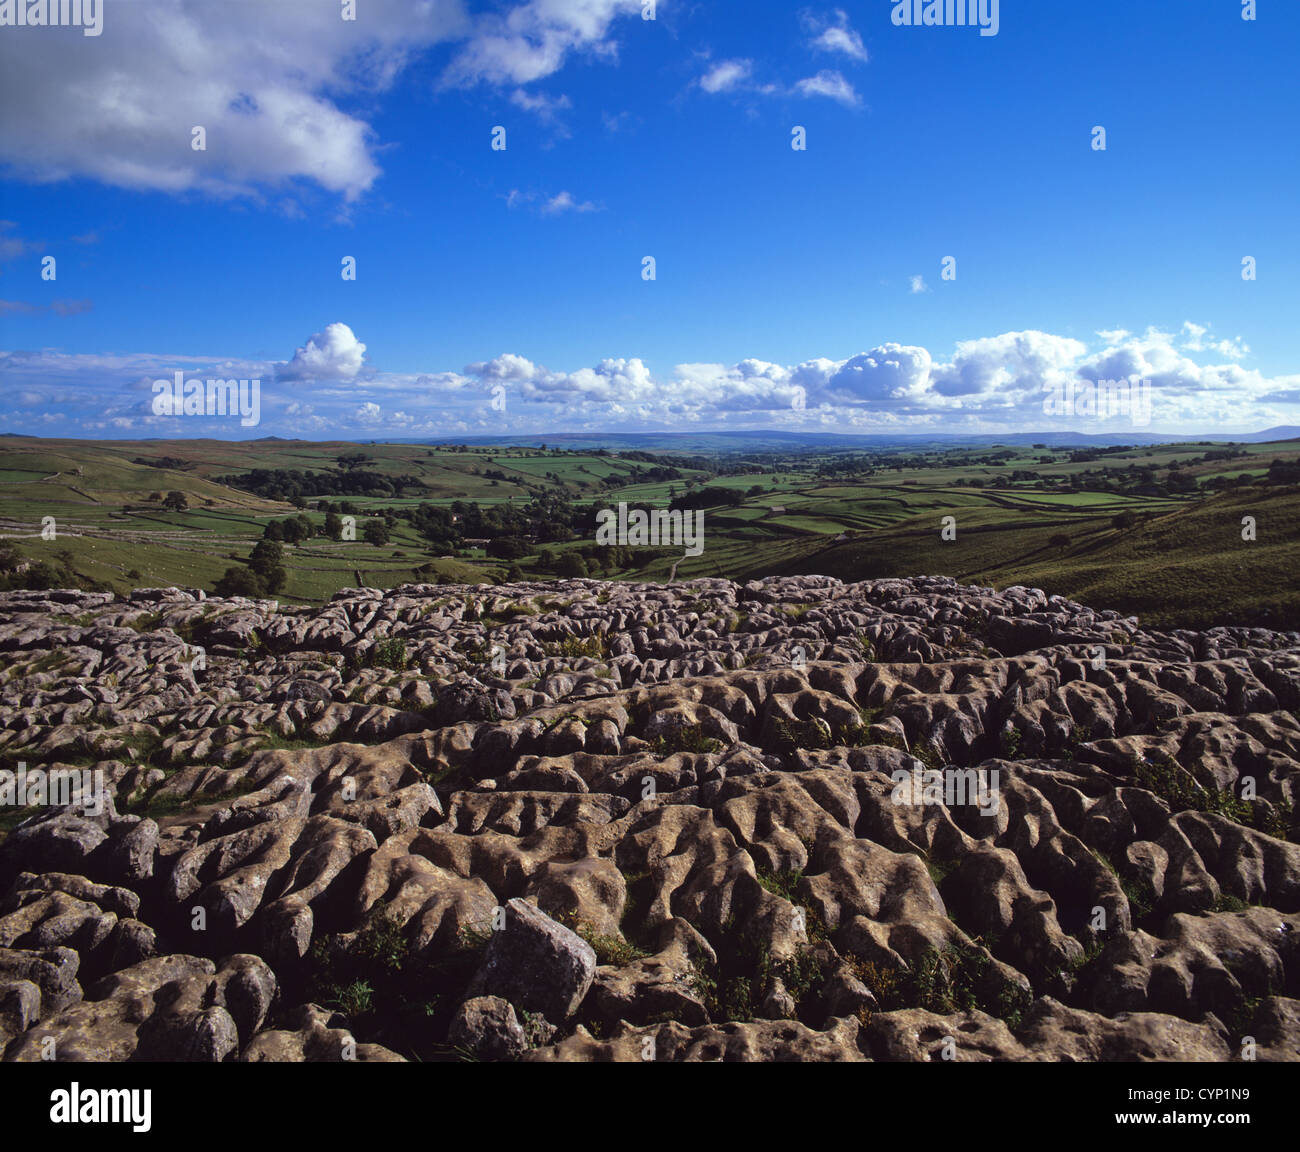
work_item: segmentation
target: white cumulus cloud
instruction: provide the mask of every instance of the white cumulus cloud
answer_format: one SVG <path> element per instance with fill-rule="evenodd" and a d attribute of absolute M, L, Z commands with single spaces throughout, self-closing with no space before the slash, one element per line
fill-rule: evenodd
<path fill-rule="evenodd" d="M 1300 421 L 1300 374 L 1268 376 L 1223 354 L 1208 325 L 1190 323 L 1172 331 L 1149 328 L 1139 335 L 1114 329 L 1089 342 L 1034 329 L 972 337 L 941 353 L 915 344 L 885 342 L 847 357 L 816 356 L 791 365 L 752 356 L 733 362 L 688 362 L 658 373 L 638 356 L 609 357 L 572 370 L 550 368 L 516 352 L 504 353 L 454 371 L 384 372 L 365 362 L 365 348 L 345 324 L 332 324 L 306 342 L 288 363 L 142 353 L 87 355 L 53 350 L 0 352 L 0 374 L 14 410 L 4 414 L 7 428 L 46 434 L 87 435 L 133 425 L 159 435 L 175 429 L 150 413 L 153 379 L 184 376 L 314 380 L 309 396 L 294 388 L 264 388 L 262 434 L 347 437 L 359 427 L 374 435 L 706 428 L 818 428 L 859 432 L 1101 430 L 1124 432 L 1136 427 L 1122 417 L 1070 419 L 1047 415 L 1044 389 L 1063 390 L 1084 381 L 1147 381 L 1152 420 L 1140 430 L 1183 434 L 1251 431 Z M 193 425 L 191 434 L 229 434 L 228 427 Z M 504 409 L 487 403 L 499 385 L 506 390 Z M 1237 352 L 1242 342 L 1229 340 L 1227 352 Z"/>
<path fill-rule="evenodd" d="M 277 372 L 280 380 L 353 380 L 361 370 L 366 346 L 358 340 L 349 326 L 340 322 L 328 324 L 323 332 L 314 334 L 305 345 L 296 350 L 291 360 Z"/>
<path fill-rule="evenodd" d="M 102 35 L 27 34 L 10 28 L 0 38 L 0 72 L 5 78 L 5 99 L 0 102 L 0 162 L 27 178 L 44 182 L 85 176 L 118 187 L 241 195 L 303 179 L 352 200 L 366 191 L 379 175 L 371 126 L 335 103 L 339 96 L 388 89 L 414 51 L 466 34 L 469 25 L 459 0 L 363 0 L 357 21 L 343 21 L 338 3 L 211 3 L 206 0 L 154 0 L 105 5 Z M 206 129 L 207 150 L 191 148 L 193 126 Z"/>

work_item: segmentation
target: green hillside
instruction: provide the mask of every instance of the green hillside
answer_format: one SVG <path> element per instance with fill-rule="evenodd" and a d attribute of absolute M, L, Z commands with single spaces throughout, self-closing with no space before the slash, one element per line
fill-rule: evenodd
<path fill-rule="evenodd" d="M 0 437 L 0 548 L 17 549 L 5 580 L 21 587 L 30 565 L 48 565 L 40 576 L 122 591 L 141 585 L 176 584 L 212 589 L 229 569 L 244 566 L 257 542 L 296 521 L 280 552 L 284 578 L 275 593 L 288 600 L 320 603 L 340 587 L 440 580 L 453 583 L 580 575 L 649 580 L 823 572 L 848 581 L 897 575 L 942 574 L 997 587 L 1026 582 L 1082 601 L 1136 613 L 1154 625 L 1200 626 L 1229 621 L 1299 626 L 1300 444 L 1181 444 L 1109 448 L 1036 445 L 772 453 L 766 443 L 717 457 L 530 447 L 331 443 L 280 440 L 91 442 Z M 595 512 L 622 502 L 663 509 L 672 501 L 703 509 L 704 550 L 694 557 L 678 546 L 605 548 L 595 543 Z M 326 514 L 354 517 L 356 538 L 331 537 Z M 1242 517 L 1255 516 L 1256 540 L 1242 540 Z M 54 517 L 55 539 L 41 538 L 45 517 Z M 950 516 L 955 538 L 940 535 Z"/>
<path fill-rule="evenodd" d="M 1230 620 L 1293 630 L 1300 625 L 1300 495 L 1293 490 L 1277 491 L 1251 488 L 1177 508 L 1125 529 L 1113 527 L 1110 516 L 1064 516 L 1041 512 L 999 518 L 987 509 L 957 510 L 957 539 L 942 541 L 937 511 L 840 544 L 805 552 L 796 559 L 754 565 L 752 575 L 821 573 L 847 580 L 942 573 L 965 581 L 998 588 L 1024 583 L 1089 604 L 1112 607 L 1137 615 L 1152 626 L 1199 628 Z M 1243 516 L 1255 517 L 1257 537 L 1253 543 L 1242 539 Z M 1069 544 L 1052 543 L 1060 535 L 1069 536 Z"/>

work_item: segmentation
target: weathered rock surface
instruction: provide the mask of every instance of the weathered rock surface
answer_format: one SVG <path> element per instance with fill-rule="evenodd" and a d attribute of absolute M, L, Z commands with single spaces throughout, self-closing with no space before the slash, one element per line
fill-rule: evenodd
<path fill-rule="evenodd" d="M 596 956 L 592 947 L 572 931 L 558 924 L 535 906 L 517 897 L 505 904 L 500 927 L 493 930 L 472 987 L 475 992 L 506 1000 L 524 1010 L 539 1012 L 554 1024 L 564 1022 L 575 1012 L 588 991 L 596 970 Z"/>
<path fill-rule="evenodd" d="M 495 996 L 482 996 L 469 999 L 458 1009 L 452 1021 L 449 1033 L 449 1042 L 480 1060 L 510 1060 L 522 1055 L 528 1048 L 527 1037 L 510 1002 Z"/>
<path fill-rule="evenodd" d="M 0 1052 L 5 1060 L 178 1060 L 932 1060 L 1148 1060 L 1300 1060 L 1300 635 L 1243 627 L 1166 633 L 1029 588 L 969 588 L 942 577 L 845 583 L 817 576 L 734 583 L 718 579 L 666 586 L 593 582 L 346 590 L 318 609 L 160 589 L 134 593 L 0 592 Z"/>

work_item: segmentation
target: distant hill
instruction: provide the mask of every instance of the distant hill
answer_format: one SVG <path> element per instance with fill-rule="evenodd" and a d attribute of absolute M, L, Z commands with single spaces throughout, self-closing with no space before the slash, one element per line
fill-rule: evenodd
<path fill-rule="evenodd" d="M 538 448 L 543 445 L 566 449 L 702 453 L 757 452 L 823 452 L 1007 446 L 1042 444 L 1050 448 L 1138 446 L 1190 443 L 1262 443 L 1300 438 L 1300 427 L 1282 426 L 1254 433 L 1169 435 L 1138 432 L 1093 434 L 1055 431 L 989 434 L 875 434 L 866 435 L 768 430 L 733 430 L 704 432 L 584 433 L 522 434 L 395 441 L 422 444 L 460 444 L 471 446 Z"/>
<path fill-rule="evenodd" d="M 486 436 L 398 437 L 321 440 L 273 435 L 244 439 L 198 439 L 175 441 L 166 437 L 136 437 L 127 439 L 53 438 L 50 443 L 120 446 L 126 443 L 178 443 L 226 445 L 288 444 L 372 446 L 382 444 L 417 446 L 451 445 L 535 448 L 546 446 L 574 450 L 641 451 L 691 453 L 778 452 L 834 452 L 880 450 L 912 450 L 1040 445 L 1052 448 L 1081 447 L 1152 446 L 1174 444 L 1283 442 L 1300 439 L 1300 426 L 1276 426 L 1262 431 L 1227 434 L 1218 432 L 1177 435 L 1141 432 L 1091 434 L 1073 431 L 1038 431 L 976 434 L 954 433 L 862 434 L 793 431 L 773 429 L 699 431 L 512 433 Z M 0 438 L 43 439 L 28 434 L 5 432 Z"/>

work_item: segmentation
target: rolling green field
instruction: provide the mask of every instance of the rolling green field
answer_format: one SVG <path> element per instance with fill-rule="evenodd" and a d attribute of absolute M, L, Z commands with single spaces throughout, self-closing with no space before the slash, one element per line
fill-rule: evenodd
<path fill-rule="evenodd" d="M 259 441 L 79 441 L 0 437 L 0 544 L 16 548 L 22 561 L 60 566 L 83 582 L 120 591 L 163 583 L 211 589 L 228 569 L 242 565 L 270 522 L 301 516 L 320 534 L 284 546 L 284 600 L 320 603 L 341 587 L 439 580 L 458 583 L 581 574 L 648 580 L 710 576 L 744 579 L 771 574 L 822 573 L 853 580 L 896 575 L 941 574 L 984 585 L 1030 584 L 1089 603 L 1132 611 L 1156 626 L 1199 626 L 1228 622 L 1300 627 L 1300 494 L 1270 474 L 1271 462 L 1300 463 L 1300 442 L 1232 445 L 1233 459 L 1215 456 L 1224 446 L 1195 444 L 1083 451 L 1032 446 L 790 454 L 631 457 L 595 450 Z M 471 540 L 430 540 L 409 518 L 423 505 L 443 510 L 557 508 L 556 521 L 623 501 L 656 507 L 704 489 L 741 501 L 705 507 L 704 554 L 685 558 L 680 547 L 630 549 L 611 561 L 587 530 L 519 537 L 521 555 L 510 562 L 491 558 Z M 384 517 L 388 539 L 380 544 L 325 536 L 325 510 L 341 508 L 365 522 Z M 244 490 L 260 470 L 305 474 L 294 502 Z M 339 497 L 328 486 L 355 468 L 376 491 Z M 1255 540 L 1243 540 L 1243 517 L 1255 517 Z"/>

